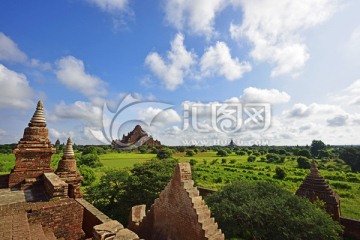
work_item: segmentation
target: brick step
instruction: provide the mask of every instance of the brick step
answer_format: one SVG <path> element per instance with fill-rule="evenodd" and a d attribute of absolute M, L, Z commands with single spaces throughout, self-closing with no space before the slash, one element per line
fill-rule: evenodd
<path fill-rule="evenodd" d="M 225 240 L 225 236 L 224 235 L 221 231 L 222 230 L 218 230 L 215 234 L 207 238 L 210 240 Z"/>
<path fill-rule="evenodd" d="M 205 220 L 202 224 L 203 229 L 208 228 L 206 227 L 215 223 L 215 219 L 213 218 L 209 218 Z"/>
<path fill-rule="evenodd" d="M 206 211 L 201 212 L 203 213 L 198 214 L 198 222 L 202 223 L 209 218 L 210 218 L 211 214 L 211 213 L 209 209 Z"/>
<path fill-rule="evenodd" d="M 199 192 L 196 187 L 192 187 L 194 188 L 186 189 L 185 189 L 189 195 L 190 199 L 191 198 L 199 196 Z"/>
<path fill-rule="evenodd" d="M 218 225 L 217 223 L 215 223 L 208 225 L 205 229 L 204 227 L 205 233 L 205 237 L 209 237 L 214 235 L 217 234 L 218 230 L 219 232 Z"/>
<path fill-rule="evenodd" d="M 195 208 L 197 214 L 199 215 L 205 212 L 209 211 L 209 209 L 207 205 L 205 205 Z"/>
<path fill-rule="evenodd" d="M 26 213 L 21 213 L 23 214 L 18 214 L 7 216 L 0 215 L 0 226 L 6 226 L 6 228 L 0 228 L 0 233 L 1 239 L 13 239 L 30 240 L 30 232 L 27 215 Z"/>
<path fill-rule="evenodd" d="M 31 236 L 31 240 L 45 240 L 47 239 L 44 232 L 42 227 L 41 224 L 30 224 L 30 230 Z"/>

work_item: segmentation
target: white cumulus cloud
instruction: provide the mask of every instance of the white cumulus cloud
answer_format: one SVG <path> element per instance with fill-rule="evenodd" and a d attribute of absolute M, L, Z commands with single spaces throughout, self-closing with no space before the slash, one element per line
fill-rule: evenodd
<path fill-rule="evenodd" d="M 195 62 L 196 55 L 190 51 L 187 51 L 183 42 L 185 37 L 181 34 L 177 34 L 173 41 L 171 43 L 171 50 L 168 52 L 166 60 L 157 53 L 158 52 L 153 52 L 148 55 L 145 60 L 145 63 L 158 78 L 162 80 L 168 90 L 174 90 L 183 83 L 184 79 L 190 72 L 190 68 Z"/>
<path fill-rule="evenodd" d="M 212 46 L 207 49 L 203 55 L 200 61 L 200 67 L 202 74 L 206 76 L 213 75 L 217 75 L 224 76 L 228 80 L 234 80 L 242 78 L 242 77 L 245 72 L 251 71 L 251 65 L 247 62 L 240 62 L 238 57 L 232 58 L 229 47 L 223 42 L 217 42 L 215 46 Z"/>
<path fill-rule="evenodd" d="M 53 113 L 51 116 L 50 120 L 57 121 L 55 120 L 71 119 L 75 119 L 80 120 L 88 124 L 90 124 L 94 126 L 101 126 L 102 124 L 101 115 L 102 117 L 102 109 L 88 102 L 78 101 L 68 105 L 63 102 L 58 103 L 60 104 L 55 105 Z"/>
<path fill-rule="evenodd" d="M 24 74 L 18 73 L 7 68 L 4 65 L 0 64 L 0 86 L 1 90 L 0 101 L 0 108 L 9 108 L 13 107 L 18 108 L 28 108 L 34 105 L 32 99 L 34 96 L 34 90 L 30 87 L 29 82 Z"/>
<path fill-rule="evenodd" d="M 264 89 L 252 87 L 247 87 L 249 88 L 244 89 L 242 96 L 240 98 L 241 101 L 250 103 L 252 102 L 276 104 L 281 103 L 285 103 L 289 101 L 290 99 L 290 95 L 283 91 L 279 91 L 278 89 Z"/>
<path fill-rule="evenodd" d="M 105 88 L 106 83 L 99 78 L 95 76 L 89 74 L 85 72 L 85 67 L 83 61 L 72 56 L 64 57 L 57 61 L 56 65 L 57 65 L 56 75 L 59 80 L 66 86 L 71 89 L 79 91 L 87 96 L 104 96 L 107 92 Z"/>
<path fill-rule="evenodd" d="M 139 119 L 145 122 L 149 122 L 157 126 L 164 126 L 171 123 L 176 123 L 181 122 L 181 118 L 179 115 L 175 110 L 171 109 L 164 110 L 157 108 L 149 107 L 145 109 L 144 109 L 139 112 Z"/>
<path fill-rule="evenodd" d="M 14 42 L 7 36 L 4 33 L 0 32 L 0 60 L 7 61 L 17 62 L 21 62 L 23 63 L 27 61 L 27 57 L 25 53 L 20 50 L 15 42 Z"/>
<path fill-rule="evenodd" d="M 87 0 L 90 2 L 94 4 L 104 11 L 111 12 L 121 11 L 125 10 L 128 4 L 128 0 Z"/>
<path fill-rule="evenodd" d="M 215 34 L 214 25 L 216 14 L 223 10 L 227 6 L 229 1 L 225 0 L 198 0 L 194 1 L 190 0 L 166 0 L 165 3 L 165 9 L 166 19 L 168 23 L 169 23 L 177 29 L 181 31 L 186 30 L 193 34 L 204 35 L 208 38 Z"/>
<path fill-rule="evenodd" d="M 231 36 L 235 39 L 241 39 L 245 37 L 253 44 L 253 48 L 250 54 L 255 60 L 269 62 L 274 65 L 271 75 L 274 76 L 285 74 L 297 75 L 310 56 L 309 52 L 302 34 L 305 30 L 318 25 L 326 21 L 337 8 L 336 0 L 305 0 L 301 1 L 285 0 L 280 0 L 276 1 L 270 0 L 258 0 L 252 1 L 238 0 L 245 14 L 241 25 L 231 24 L 230 29 Z"/>

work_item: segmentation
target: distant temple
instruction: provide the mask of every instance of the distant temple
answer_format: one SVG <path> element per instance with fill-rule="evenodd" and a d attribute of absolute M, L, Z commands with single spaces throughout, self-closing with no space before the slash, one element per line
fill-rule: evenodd
<path fill-rule="evenodd" d="M 111 145 L 115 148 L 135 148 L 141 146 L 160 146 L 161 142 L 157 140 L 154 140 L 152 136 L 150 136 L 144 131 L 140 125 L 136 125 L 134 129 L 129 133 L 127 135 L 123 135 L 122 139 L 120 140 L 114 140 Z"/>
<path fill-rule="evenodd" d="M 237 146 L 234 142 L 232 138 L 228 146 L 229 147 L 236 147 Z"/>
<path fill-rule="evenodd" d="M 332 217 L 335 221 L 340 221 L 340 200 L 338 194 L 333 191 L 325 180 L 320 174 L 314 162 L 311 165 L 311 170 L 310 174 L 306 177 L 304 181 L 296 192 L 296 195 L 301 196 L 307 198 L 312 202 L 316 201 L 318 199 L 325 202 L 325 206 L 326 210 Z"/>
<path fill-rule="evenodd" d="M 332 190 L 329 185 L 326 181 L 320 174 L 316 165 L 313 161 L 311 165 L 311 170 L 309 174 L 305 179 L 296 192 L 296 195 L 309 199 L 312 202 L 319 200 L 323 201 L 325 204 L 325 209 L 328 214 L 333 218 L 333 220 L 337 221 L 344 226 L 344 237 L 348 237 L 351 239 L 360 239 L 360 221 L 346 218 L 341 216 L 340 199 L 337 193 Z"/>

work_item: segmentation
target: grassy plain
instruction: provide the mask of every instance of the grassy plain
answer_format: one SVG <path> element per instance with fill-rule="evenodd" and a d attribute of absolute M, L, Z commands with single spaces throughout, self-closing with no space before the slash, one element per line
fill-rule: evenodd
<path fill-rule="evenodd" d="M 238 156 L 234 154 L 226 157 L 218 157 L 215 152 L 201 152 L 191 157 L 186 156 L 185 153 L 177 153 L 172 156 L 180 162 L 188 162 L 192 159 L 197 162 L 193 167 L 195 181 L 198 186 L 209 188 L 216 190 L 228 183 L 235 181 L 270 181 L 283 187 L 294 194 L 310 170 L 297 169 L 297 161 L 291 156 L 287 157 L 284 163 L 269 163 L 260 161 L 261 156 L 257 157 L 256 162 L 247 162 L 247 156 Z M 336 168 L 341 168 L 345 171 L 334 171 L 319 169 L 320 173 L 328 182 L 331 186 L 341 197 L 341 211 L 343 216 L 355 219 L 360 219 L 360 174 L 351 173 L 346 165 L 342 163 L 338 163 Z M 119 168 L 132 167 L 133 165 L 156 157 L 156 154 L 126 153 L 109 153 L 100 155 L 100 159 L 105 168 Z M 286 171 L 287 175 L 285 179 L 281 180 L 274 178 L 276 166 L 282 168 Z M 336 163 L 330 162 L 319 164 L 325 166 L 333 165 Z"/>

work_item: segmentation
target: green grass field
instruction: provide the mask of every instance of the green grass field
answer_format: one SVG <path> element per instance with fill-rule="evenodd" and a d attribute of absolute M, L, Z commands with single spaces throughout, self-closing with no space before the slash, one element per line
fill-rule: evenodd
<path fill-rule="evenodd" d="M 286 161 L 281 164 L 277 164 L 264 162 L 260 162 L 260 156 L 255 162 L 247 163 L 247 156 L 238 156 L 234 154 L 226 157 L 222 157 L 216 156 L 216 152 L 201 152 L 191 157 L 185 156 L 185 153 L 177 153 L 172 156 L 180 162 L 187 162 L 192 159 L 198 162 L 192 167 L 195 181 L 198 186 L 209 188 L 216 190 L 228 183 L 235 181 L 270 181 L 283 187 L 294 194 L 306 176 L 310 170 L 298 169 L 296 160 L 291 160 L 291 157 L 287 157 Z M 360 219 L 360 174 L 350 173 L 334 171 L 320 170 L 320 174 L 326 179 L 331 186 L 341 197 L 341 208 L 342 216 L 355 219 Z M 128 168 L 133 166 L 134 164 L 143 162 L 156 157 L 156 154 L 124 153 L 110 153 L 99 156 L 105 168 Z M 284 180 L 279 180 L 274 178 L 276 166 L 285 169 L 287 175 Z M 343 166 L 345 170 L 348 167 Z"/>
<path fill-rule="evenodd" d="M 109 154 L 105 154 L 99 155 L 101 163 L 103 163 L 105 167 L 114 168 L 130 168 L 134 166 L 134 164 L 141 163 L 145 161 L 149 160 L 153 158 L 156 158 L 156 154 L 149 154 L 129 153 L 107 153 Z"/>
<path fill-rule="evenodd" d="M 189 162 L 192 158 L 196 162 L 192 169 L 194 173 L 193 176 L 195 181 L 198 186 L 209 188 L 216 190 L 228 183 L 235 181 L 270 181 L 283 187 L 294 194 L 310 170 L 297 169 L 297 161 L 291 157 L 287 157 L 284 163 L 277 164 L 259 161 L 261 156 L 257 158 L 255 162 L 247 162 L 247 156 L 238 156 L 234 154 L 226 157 L 222 157 L 216 156 L 216 152 L 200 152 L 192 157 L 185 156 L 185 153 L 177 153 L 172 156 L 180 162 Z M 347 166 L 341 163 L 330 162 L 320 163 L 327 166 L 332 165 L 336 165 L 337 169 L 343 169 L 343 171 L 320 170 L 320 174 L 326 179 L 333 189 L 340 195 L 341 201 L 341 210 L 342 216 L 355 219 L 360 219 L 360 173 L 350 173 Z M 100 155 L 100 160 L 104 166 L 94 170 L 98 179 L 102 176 L 107 169 L 115 169 L 132 168 L 135 164 L 144 162 L 156 157 L 156 154 L 126 153 L 109 153 Z M 1 173 L 8 173 L 14 165 L 15 159 L 14 154 L 0 154 L 0 160 L 3 164 L 5 170 Z M 274 178 L 276 167 L 281 167 L 286 171 L 287 175 L 282 181 Z M 52 161 L 57 162 L 60 158 L 60 154 L 55 154 Z"/>

